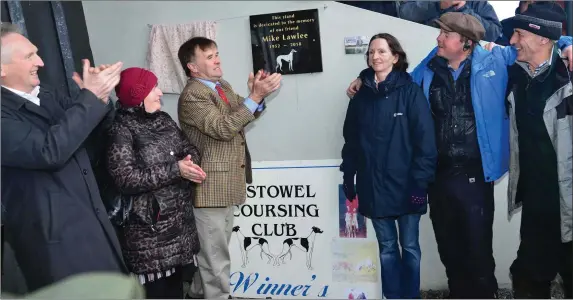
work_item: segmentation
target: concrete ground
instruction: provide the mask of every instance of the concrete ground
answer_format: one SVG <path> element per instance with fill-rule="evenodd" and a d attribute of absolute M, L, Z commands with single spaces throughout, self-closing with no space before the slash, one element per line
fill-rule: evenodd
<path fill-rule="evenodd" d="M 448 295 L 448 290 L 428 290 L 421 292 L 421 299 L 445 299 Z M 560 284 L 557 280 L 552 283 L 552 299 L 564 299 L 563 291 Z M 513 299 L 512 291 L 509 289 L 499 289 L 498 294 L 499 299 Z"/>
<path fill-rule="evenodd" d="M 448 295 L 448 290 L 427 290 L 421 292 L 421 299 L 446 299 Z M 552 284 L 552 299 L 564 299 L 563 291 L 559 282 L 555 280 Z M 512 291 L 509 289 L 500 289 L 498 292 L 499 299 L 513 299 Z M 250 298 L 234 297 L 234 299 L 253 299 L 255 298 Z M 270 296 L 264 299 L 272 299 Z M 257 299 L 263 299 L 262 297 Z"/>

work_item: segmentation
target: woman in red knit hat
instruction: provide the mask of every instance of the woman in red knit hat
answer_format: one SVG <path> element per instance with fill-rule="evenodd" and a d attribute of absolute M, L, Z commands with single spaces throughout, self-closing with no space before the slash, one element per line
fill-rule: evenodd
<path fill-rule="evenodd" d="M 200 247 L 192 208 L 193 186 L 202 182 L 206 175 L 199 166 L 200 154 L 197 148 L 189 143 L 173 119 L 166 113 L 161 111 L 161 91 L 157 86 L 157 77 L 150 71 L 140 68 L 128 68 L 122 72 L 119 84 L 116 86 L 119 108 L 110 132 L 110 144 L 107 157 L 107 168 L 117 188 L 123 197 L 130 197 L 133 204 L 127 221 L 118 231 L 124 257 L 130 271 L 138 276 L 140 281 L 145 287 L 148 298 L 156 299 L 165 298 L 183 298 L 183 268 L 193 264 Z"/>

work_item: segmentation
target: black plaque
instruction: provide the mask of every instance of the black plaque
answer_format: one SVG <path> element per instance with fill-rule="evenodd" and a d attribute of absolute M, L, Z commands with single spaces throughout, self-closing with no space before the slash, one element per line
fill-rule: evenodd
<path fill-rule="evenodd" d="M 255 72 L 261 69 L 271 73 L 278 72 L 282 74 L 296 74 L 322 72 L 322 64 L 318 9 L 312 9 L 250 16 L 250 25 L 253 61 L 253 71 Z"/>

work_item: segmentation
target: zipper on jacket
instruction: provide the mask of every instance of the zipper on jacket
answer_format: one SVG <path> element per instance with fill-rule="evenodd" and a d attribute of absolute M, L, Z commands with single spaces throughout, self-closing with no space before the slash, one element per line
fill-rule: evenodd
<path fill-rule="evenodd" d="M 526 73 L 527 80 L 527 84 L 525 90 L 527 91 L 529 87 L 532 80 L 532 78 L 527 74 Z"/>
<path fill-rule="evenodd" d="M 154 195 L 149 206 L 148 206 L 150 221 L 151 219 L 151 224 L 150 226 L 152 231 L 155 232 L 157 231 L 156 225 L 159 220 L 160 214 L 159 204 L 156 199 Z M 155 204 L 157 207 L 157 214 L 155 214 Z"/>
<path fill-rule="evenodd" d="M 454 119 L 453 114 L 454 116 L 453 107 L 454 109 L 454 104 L 457 100 L 457 95 L 456 82 L 454 79 L 454 75 L 448 70 L 449 79 L 451 84 L 452 84 L 453 92 L 449 106 L 450 113 L 449 124 L 450 137 L 454 137 L 455 133 L 454 126 Z M 448 143 L 452 145 L 454 138 L 453 138 L 449 140 L 448 139 Z M 451 147 L 453 146 L 448 146 Z"/>

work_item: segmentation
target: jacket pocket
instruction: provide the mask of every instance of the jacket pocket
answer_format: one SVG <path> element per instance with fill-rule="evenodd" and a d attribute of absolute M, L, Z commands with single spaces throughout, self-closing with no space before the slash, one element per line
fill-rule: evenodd
<path fill-rule="evenodd" d="M 556 129 L 555 127 L 554 134 L 556 135 L 555 140 L 558 163 L 568 165 L 568 170 L 565 170 L 566 174 L 570 174 L 571 168 L 571 162 L 573 155 L 573 151 L 571 145 L 573 142 L 572 126 L 573 118 L 572 116 L 568 116 L 557 120 Z"/>
<path fill-rule="evenodd" d="M 560 131 L 570 131 L 571 129 L 572 116 L 568 116 L 560 119 L 557 119 L 556 124 L 556 132 L 558 132 L 558 134 L 563 134 Z M 564 133 L 565 134 L 568 134 L 566 133 L 568 132 Z"/>
<path fill-rule="evenodd" d="M 387 169 L 385 178 L 384 182 L 385 188 L 389 195 L 397 201 L 401 201 L 404 195 L 408 195 L 411 191 L 408 191 L 409 187 L 409 170 L 406 168 L 394 168 L 392 169 Z"/>
<path fill-rule="evenodd" d="M 566 116 L 565 118 L 559 119 L 557 121 L 556 127 L 554 131 L 555 137 L 555 143 L 558 165 L 558 173 L 562 196 L 570 199 L 572 192 L 571 183 L 572 179 L 573 159 L 573 150 L 571 146 L 573 142 L 571 122 L 572 122 L 572 116 Z"/>
<path fill-rule="evenodd" d="M 236 193 L 235 182 L 237 182 L 235 169 L 231 170 L 229 162 L 206 161 L 202 165 L 203 170 L 205 171 L 207 175 L 205 180 L 202 184 L 198 185 L 197 196 L 199 205 L 205 205 L 209 202 L 208 206 L 219 207 L 227 206 L 227 202 L 237 197 L 234 193 Z"/>
<path fill-rule="evenodd" d="M 203 162 L 201 166 L 204 171 L 219 172 L 229 172 L 230 170 L 230 166 L 228 162 L 227 162 L 205 161 L 207 162 Z"/>
<path fill-rule="evenodd" d="M 43 226 L 46 233 L 47 243 L 59 243 L 61 239 L 61 225 L 62 221 L 59 207 L 58 202 L 62 200 L 62 196 L 60 192 L 48 192 L 48 198 L 46 210 L 44 215 L 44 219 Z"/>

